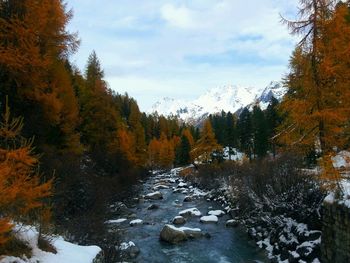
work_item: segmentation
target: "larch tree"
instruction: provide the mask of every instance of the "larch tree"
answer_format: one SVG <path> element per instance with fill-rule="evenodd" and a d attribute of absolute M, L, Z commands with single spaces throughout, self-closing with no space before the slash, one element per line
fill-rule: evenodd
<path fill-rule="evenodd" d="M 280 141 L 291 146 L 296 146 L 307 151 L 315 147 L 319 148 L 320 152 L 327 153 L 335 146 L 341 146 L 335 138 L 340 138 L 343 132 L 344 122 L 347 118 L 348 114 L 345 103 L 349 88 L 340 83 L 344 77 L 336 76 L 332 73 L 341 63 L 330 58 L 333 56 L 330 51 L 330 42 L 336 42 L 343 38 L 348 38 L 345 32 L 333 33 L 327 33 L 327 29 L 334 19 L 334 7 L 336 1 L 326 0 L 302 0 L 300 3 L 299 13 L 300 17 L 298 21 L 291 21 L 283 20 L 291 30 L 291 34 L 301 35 L 302 39 L 296 49 L 290 61 L 290 71 L 285 80 L 285 84 L 288 88 L 288 92 L 281 105 L 282 112 L 286 112 L 286 118 L 283 124 L 280 128 Z M 337 50 L 343 49 L 349 45 L 344 43 L 346 45 L 337 48 Z M 337 28 L 332 28 L 331 31 L 335 32 Z M 340 61 L 344 59 L 339 57 Z"/>
<path fill-rule="evenodd" d="M 222 150 L 222 146 L 220 146 L 217 142 L 209 119 L 205 121 L 203 128 L 201 132 L 201 135 L 191 152 L 191 159 L 204 162 L 208 162 L 212 159 L 211 158 L 213 152 Z"/>
<path fill-rule="evenodd" d="M 23 124 L 21 118 L 11 118 L 9 109 L 6 104 L 6 110 L 2 117 L 0 124 L 0 217 L 0 246 L 5 244 L 11 237 L 11 231 L 13 227 L 12 222 L 30 223 L 39 222 L 49 217 L 49 209 L 45 204 L 45 199 L 51 196 L 52 180 L 42 183 L 36 168 L 38 164 L 38 160 L 32 151 L 32 141 L 24 139 L 20 134 Z"/>
<path fill-rule="evenodd" d="M 287 94 L 281 104 L 281 109 L 285 114 L 285 119 L 280 128 L 279 138 L 281 142 L 291 146 L 296 146 L 306 152 L 316 149 L 323 157 L 320 161 L 325 171 L 322 177 L 326 179 L 338 179 L 340 175 L 329 169 L 334 148 L 342 149 L 348 144 L 350 106 L 350 85 L 349 76 L 350 42 L 349 5 L 338 1 L 322 0 L 303 0 L 301 4 L 300 13 L 301 17 L 299 21 L 293 22 L 286 21 L 293 34 L 302 34 L 303 38 L 292 56 L 290 64 L 290 72 L 286 78 L 285 83 L 288 88 Z"/>

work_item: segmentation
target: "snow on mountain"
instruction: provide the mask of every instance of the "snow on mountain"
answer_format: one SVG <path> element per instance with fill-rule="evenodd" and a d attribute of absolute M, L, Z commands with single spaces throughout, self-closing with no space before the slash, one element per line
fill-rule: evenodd
<path fill-rule="evenodd" d="M 266 109 L 272 97 L 276 98 L 277 100 L 281 101 L 287 90 L 286 89 L 280 82 L 272 81 L 263 91 L 258 99 L 259 105 L 262 110 Z"/>
<path fill-rule="evenodd" d="M 222 111 L 234 113 L 243 108 L 254 103 L 260 103 L 262 108 L 266 107 L 272 96 L 280 100 L 285 93 L 285 90 L 279 82 L 271 82 L 264 90 L 258 89 L 252 87 L 236 86 L 231 85 L 215 88 L 209 90 L 198 98 L 192 101 L 178 100 L 170 98 L 166 98 L 154 104 L 149 112 L 150 113 L 154 113 L 156 112 L 160 115 L 170 116 L 171 115 L 176 116 L 184 121 L 189 122 L 202 119 L 210 114 L 214 114 Z"/>

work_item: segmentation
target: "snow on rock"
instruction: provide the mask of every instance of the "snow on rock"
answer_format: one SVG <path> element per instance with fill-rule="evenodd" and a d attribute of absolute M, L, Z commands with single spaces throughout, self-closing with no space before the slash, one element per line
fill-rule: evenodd
<path fill-rule="evenodd" d="M 136 246 L 134 242 L 130 241 L 129 242 L 125 242 L 121 243 L 119 247 L 118 247 L 121 252 L 122 257 L 125 258 L 132 259 L 137 257 L 140 252 L 140 249 Z"/>
<path fill-rule="evenodd" d="M 124 242 L 120 244 L 119 249 L 122 250 L 126 250 L 131 247 L 136 246 L 134 242 L 130 241 L 128 242 Z"/>
<path fill-rule="evenodd" d="M 119 218 L 121 219 L 109 220 L 104 223 L 111 224 L 119 224 L 124 222 L 128 220 L 125 218 Z"/>
<path fill-rule="evenodd" d="M 225 216 L 225 212 L 221 210 L 212 210 L 208 212 L 208 215 L 213 215 L 219 217 L 223 216 L 224 214 Z"/>
<path fill-rule="evenodd" d="M 173 224 L 177 225 L 184 224 L 186 223 L 186 219 L 184 217 L 180 216 L 175 216 L 172 221 Z"/>
<path fill-rule="evenodd" d="M 130 223 L 130 227 L 131 226 L 139 225 L 143 223 L 143 220 L 139 219 L 135 219 L 135 220 L 130 221 L 129 225 Z"/>
<path fill-rule="evenodd" d="M 200 216 L 202 215 L 200 211 L 196 208 L 190 208 L 179 212 L 179 215 L 182 216 Z"/>
<path fill-rule="evenodd" d="M 37 246 L 38 233 L 33 227 L 25 226 L 20 226 L 18 234 L 18 238 L 28 243 L 32 250 L 32 257 L 29 259 L 23 259 L 15 257 L 6 256 L 0 259 L 0 263 L 32 263 L 36 262 L 45 263 L 65 263 L 69 262 L 80 263 L 92 263 L 97 257 L 101 251 L 101 248 L 97 246 L 82 246 L 78 245 L 65 241 L 62 237 L 58 236 L 52 240 L 52 245 L 57 249 L 57 254 L 47 252 L 40 250 Z"/>
<path fill-rule="evenodd" d="M 332 203 L 336 202 L 339 204 L 341 204 L 349 208 L 350 208 L 350 180 L 348 179 L 342 179 L 344 180 L 340 180 L 339 184 L 341 191 L 341 196 L 337 197 L 336 196 L 335 192 L 332 192 L 332 191 L 328 194 L 324 200 L 324 202 L 332 204 Z"/>
<path fill-rule="evenodd" d="M 157 191 L 156 192 L 150 193 L 145 196 L 145 199 L 149 199 L 154 200 L 163 199 L 163 196 L 161 192 Z"/>
<path fill-rule="evenodd" d="M 179 188 L 183 188 L 187 187 L 187 183 L 181 182 L 180 182 L 177 187 Z"/>
<path fill-rule="evenodd" d="M 350 152 L 348 151 L 340 151 L 336 156 L 332 157 L 333 166 L 338 169 L 345 168 L 350 168 Z"/>
<path fill-rule="evenodd" d="M 226 226 L 229 227 L 235 227 L 239 225 L 239 222 L 238 221 L 234 219 L 231 219 L 226 221 Z"/>
<path fill-rule="evenodd" d="M 198 228 L 180 227 L 178 228 L 172 225 L 166 224 L 163 228 L 160 234 L 160 236 L 161 240 L 174 244 L 184 241 L 185 241 L 189 238 L 198 238 L 203 236 L 202 230 Z"/>
<path fill-rule="evenodd" d="M 169 186 L 164 184 L 158 184 L 154 186 L 153 189 L 154 190 L 165 189 L 169 189 Z"/>
<path fill-rule="evenodd" d="M 218 221 L 218 217 L 214 215 L 210 215 L 208 216 L 204 216 L 200 218 L 200 222 L 203 223 L 217 223 Z"/>

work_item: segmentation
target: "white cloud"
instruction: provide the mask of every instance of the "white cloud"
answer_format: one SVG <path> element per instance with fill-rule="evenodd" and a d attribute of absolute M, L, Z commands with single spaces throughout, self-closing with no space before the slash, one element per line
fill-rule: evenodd
<path fill-rule="evenodd" d="M 298 0 L 246 0 L 149 0 L 145 1 L 135 0 L 83 0 L 70 0 L 69 5 L 74 8 L 75 16 L 70 27 L 74 31 L 78 30 L 82 41 L 81 49 L 73 58 L 82 69 L 90 51 L 95 49 L 106 71 L 106 76 L 112 88 L 120 92 L 127 91 L 138 100 L 143 110 L 162 96 L 179 97 L 196 96 L 208 88 L 230 83 L 263 87 L 271 80 L 279 80 L 285 71 L 295 40 L 290 37 L 286 28 L 280 24 L 280 13 L 293 18 Z M 220 60 L 224 56 L 227 61 L 222 64 Z M 194 60 L 188 58 L 199 58 Z"/>
<path fill-rule="evenodd" d="M 186 29 L 191 28 L 195 28 L 195 25 L 193 19 L 193 13 L 187 8 L 183 6 L 177 7 L 171 4 L 165 4 L 165 5 L 161 7 L 161 14 L 163 19 L 167 21 L 170 25 L 177 27 Z"/>

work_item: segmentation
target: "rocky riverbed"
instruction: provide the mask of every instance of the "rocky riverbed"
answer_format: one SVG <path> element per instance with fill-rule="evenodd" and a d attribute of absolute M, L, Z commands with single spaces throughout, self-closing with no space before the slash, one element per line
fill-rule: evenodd
<path fill-rule="evenodd" d="M 139 196 L 134 198 L 132 204 L 128 207 L 120 203 L 111 205 L 115 212 L 110 220 L 106 222 L 110 232 L 116 232 L 121 236 L 122 242 L 117 248 L 121 251 L 122 259 L 129 262 L 151 262 L 155 263 L 180 262 L 199 262 L 203 263 L 216 262 L 268 262 L 263 250 L 259 249 L 247 236 L 244 230 L 237 226 L 237 222 L 230 217 L 217 202 L 208 199 L 208 194 L 182 180 L 178 175 L 178 169 L 165 173 L 156 173 L 143 183 L 143 188 Z"/>

